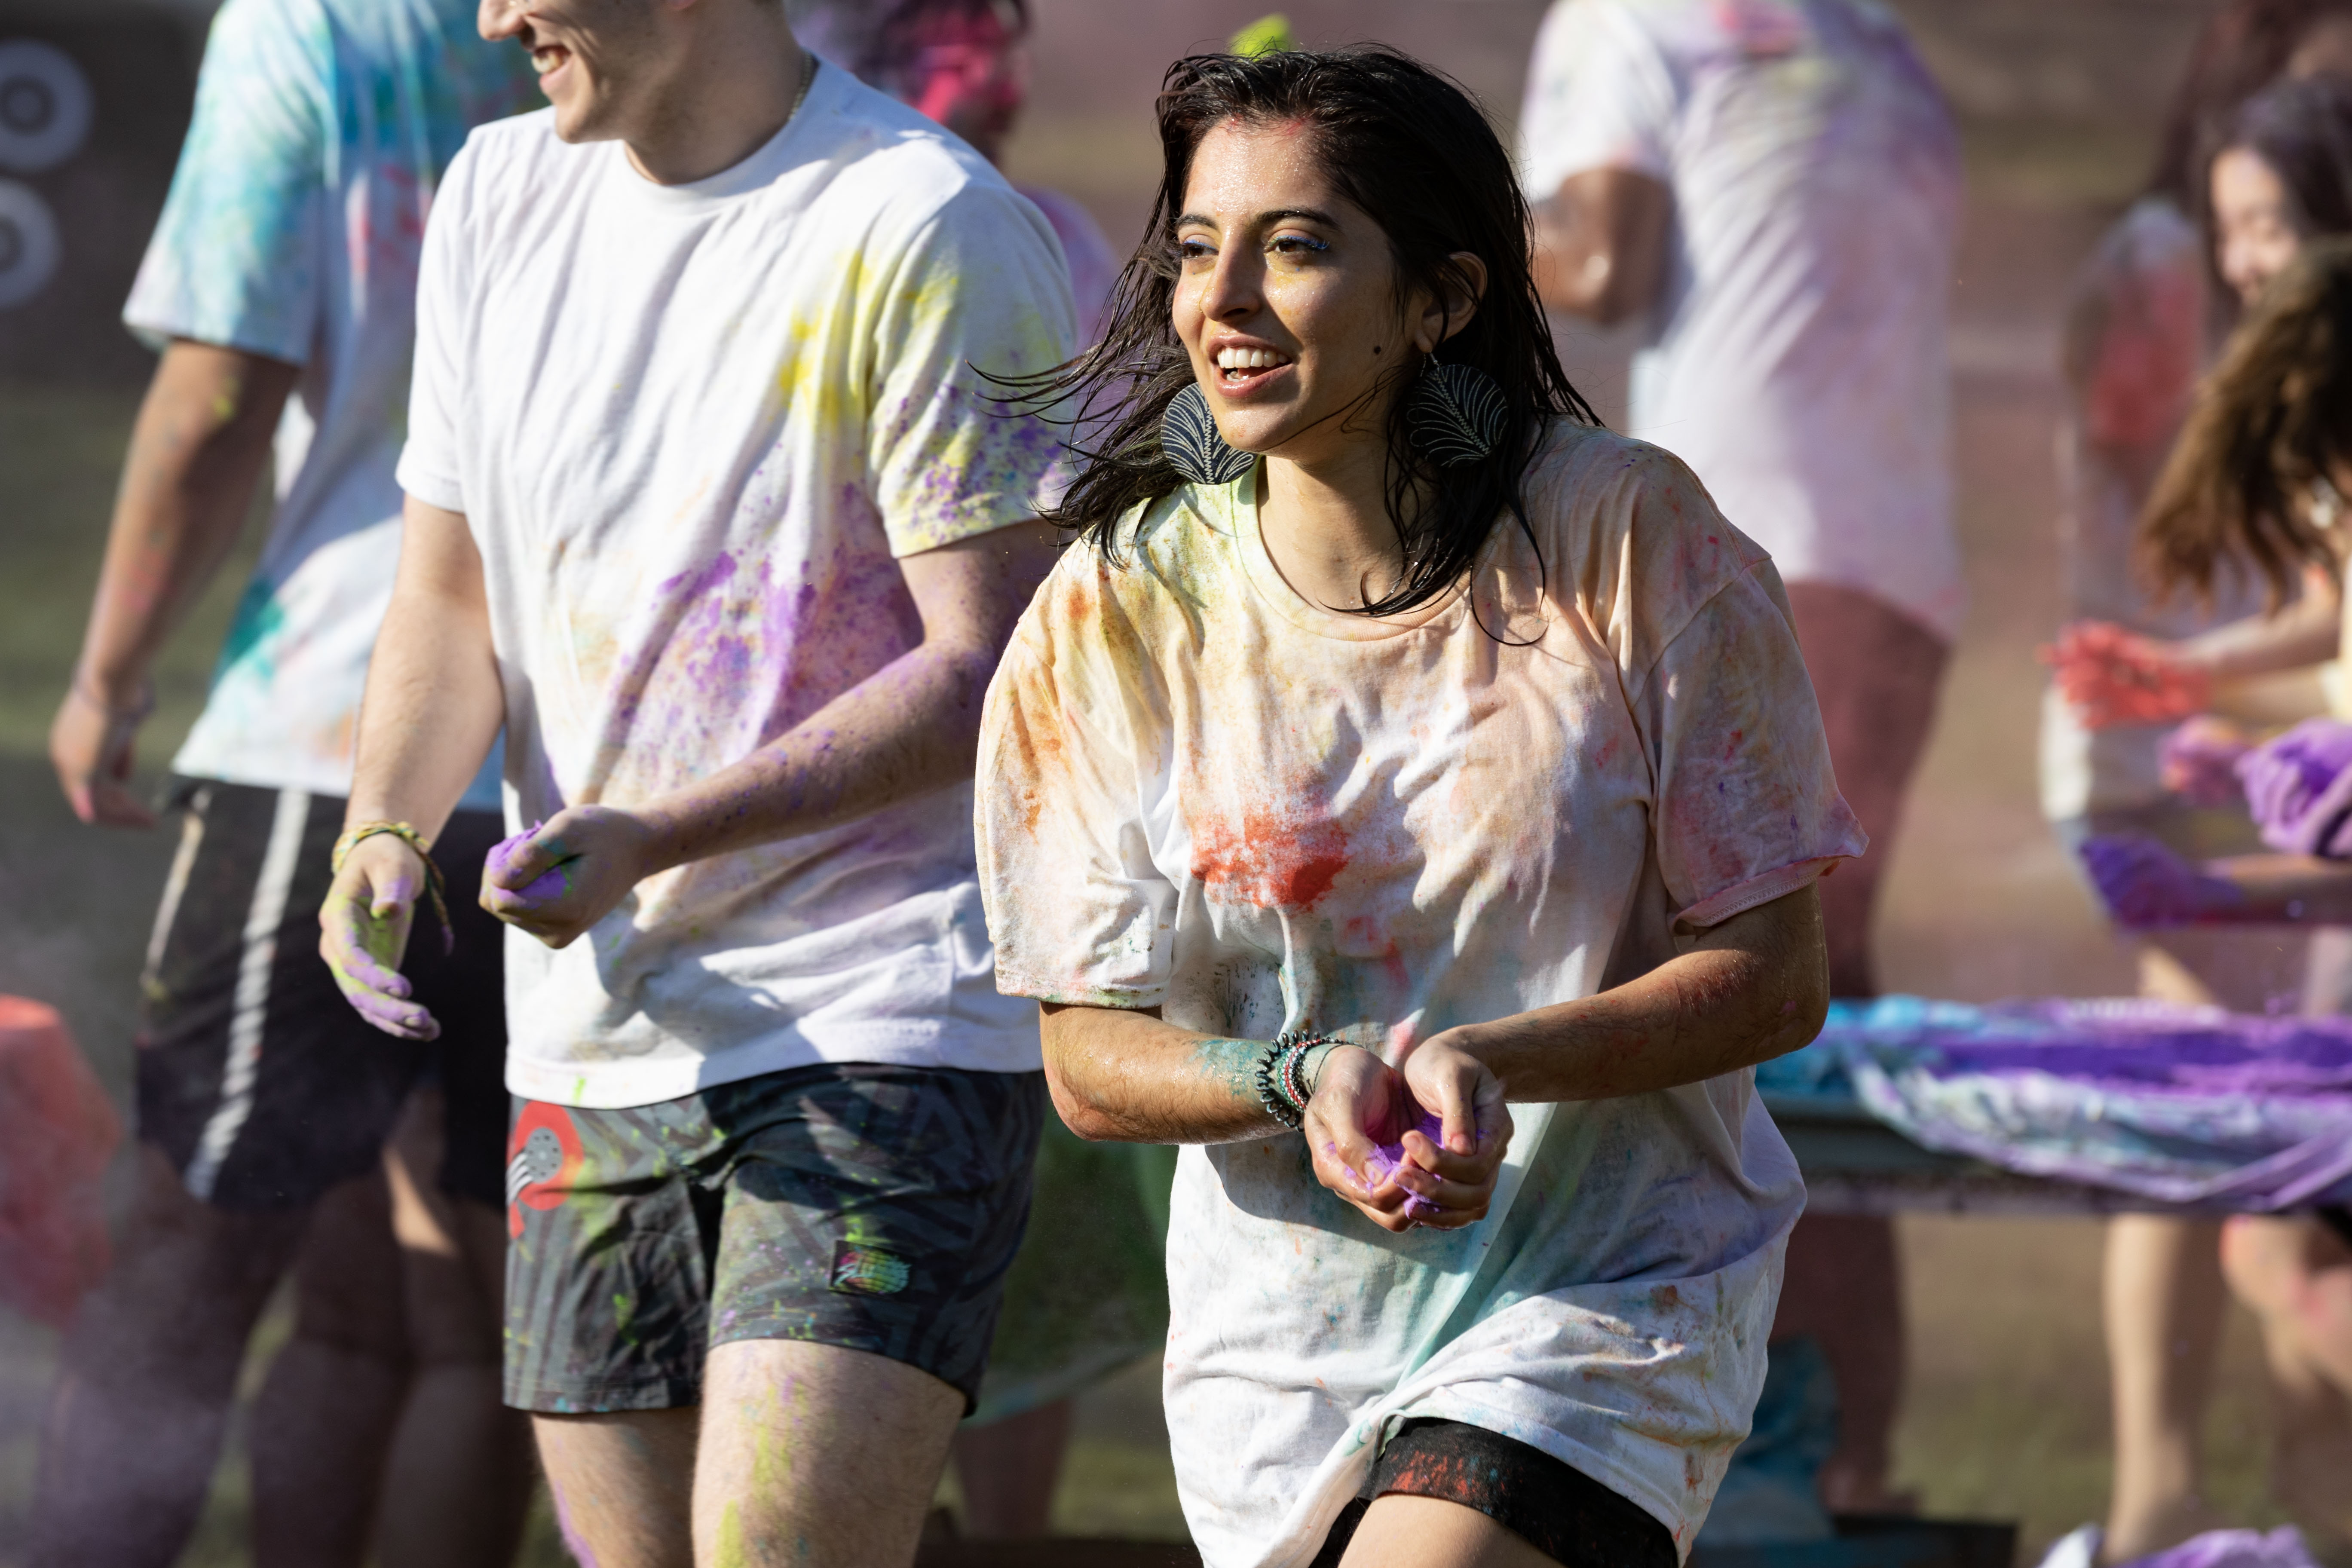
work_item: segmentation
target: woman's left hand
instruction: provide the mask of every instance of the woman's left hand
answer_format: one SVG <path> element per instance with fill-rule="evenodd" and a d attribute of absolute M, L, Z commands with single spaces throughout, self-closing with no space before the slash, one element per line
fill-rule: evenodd
<path fill-rule="evenodd" d="M 644 878 L 657 868 L 649 856 L 654 829 L 633 813 L 599 805 L 568 807 L 485 868 L 479 902 L 490 914 L 530 933 L 551 948 L 565 948 L 617 906 Z"/>

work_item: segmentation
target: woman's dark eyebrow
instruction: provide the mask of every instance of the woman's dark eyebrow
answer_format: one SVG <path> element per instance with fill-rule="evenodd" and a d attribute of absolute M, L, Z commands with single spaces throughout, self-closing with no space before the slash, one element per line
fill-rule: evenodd
<path fill-rule="evenodd" d="M 1286 207 L 1258 214 L 1256 221 L 1262 224 L 1289 219 L 1302 219 L 1335 228 L 1339 226 L 1332 215 L 1320 209 L 1299 207 Z M 1172 226 L 1179 228 L 1193 226 L 1213 228 L 1217 226 L 1216 221 L 1209 216 L 1196 213 L 1187 213 L 1174 220 Z"/>

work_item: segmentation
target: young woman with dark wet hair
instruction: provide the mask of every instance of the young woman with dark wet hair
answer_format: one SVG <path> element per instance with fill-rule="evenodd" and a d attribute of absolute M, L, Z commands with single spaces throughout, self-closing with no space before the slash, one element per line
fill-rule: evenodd
<path fill-rule="evenodd" d="M 2207 383 L 2151 497 L 2142 535 L 2156 576 L 2173 586 L 2209 592 L 2232 572 L 2286 593 L 2302 572 L 2341 570 L 2333 498 L 2352 486 L 2352 238 L 2308 243 L 2266 289 Z M 2120 921 L 2128 926 L 2259 924 L 2275 940 L 2278 925 L 2352 923 L 2352 724 L 2318 719 L 2243 753 L 2233 765 L 2266 844 L 2282 852 L 2192 863 L 2152 837 L 2098 837 L 2084 845 L 2086 862 Z M 2320 1215 L 2238 1215 L 2219 1230 L 2219 1258 L 2231 1290 L 2263 1324 L 2276 1415 L 2273 1471 L 2275 1494 L 2309 1535 L 2315 1557 L 2332 1562 L 2352 1540 L 2352 1501 L 2343 1486 L 2342 1459 L 2352 1437 L 2352 1220 L 2339 1208 Z"/>
<path fill-rule="evenodd" d="M 2227 0 L 2203 28 L 2177 90 L 2147 190 L 2107 231 L 2078 277 L 2065 321 L 2063 363 L 2070 407 L 2061 435 L 2062 548 L 2070 620 L 2103 624 L 2088 639 L 2074 632 L 2061 641 L 2141 656 L 2116 669 L 2104 656 L 2064 665 L 2044 704 L 2039 756 L 2043 811 L 2069 852 L 2091 834 L 2146 834 L 2193 856 L 2254 848 L 2256 835 L 2243 810 L 2209 806 L 2168 791 L 2164 780 L 2168 722 L 2090 722 L 2122 674 L 2140 691 L 2220 689 L 2215 704 L 2238 721 L 2276 721 L 2314 709 L 2318 695 L 2301 682 L 2239 681 L 2231 663 L 2284 641 L 2287 662 L 2326 656 L 2334 582 L 2321 571 L 2307 583 L 2308 598 L 2284 624 L 2263 619 L 2267 591 L 2259 573 L 2225 573 L 2205 595 L 2158 593 L 2137 543 L 2139 518 L 2223 331 L 2292 247 L 2284 182 L 2231 130 L 2250 100 L 2280 81 L 2352 73 L 2352 4 L 2345 0 Z M 2203 1429 L 2226 1305 L 2215 1221 L 2133 1214 L 2108 1222 L 2103 1273 L 2114 1406 L 2115 1468 L 2099 1559 L 2113 1563 L 2141 1557 L 2222 1522 L 2205 1500 Z M 2270 929 L 2179 928 L 2136 933 L 2142 994 L 2257 1011 L 2303 984 L 2316 1008 L 2335 1005 L 2331 934 L 2308 942 Z M 2268 105 L 2254 114 L 2261 142 L 2278 147 L 2283 117 Z M 2194 733 L 2229 734 L 2220 716 L 2196 723 Z M 2077 708 L 2068 689 L 2100 700 Z M 2307 115 L 2315 100 L 2291 100 Z"/>
<path fill-rule="evenodd" d="M 1049 1081 L 1062 1117 L 1085 1137 L 1183 1144 L 1171 1226 L 1167 1412 L 1188 1520 L 1209 1564 L 1674 1564 L 1696 1531 L 1759 1390 L 1784 1239 L 1802 1204 L 1794 1162 L 1754 1097 L 1749 1068 L 1812 1037 L 1827 996 L 1816 878 L 1864 843 L 1837 790 L 1777 574 L 1672 456 L 1599 428 L 1554 360 L 1532 286 L 1527 212 L 1502 146 L 1459 88 L 1400 54 L 1373 48 L 1179 61 L 1159 100 L 1166 175 L 1101 347 L 1031 388 L 1103 433 L 1056 520 L 1080 536 L 1031 606 L 989 693 L 976 826 L 1001 988 L 1043 1003 Z"/>

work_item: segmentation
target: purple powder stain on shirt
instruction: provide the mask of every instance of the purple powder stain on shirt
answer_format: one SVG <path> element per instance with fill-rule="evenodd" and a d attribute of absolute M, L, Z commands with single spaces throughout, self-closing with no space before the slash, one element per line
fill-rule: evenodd
<path fill-rule="evenodd" d="M 510 860 L 545 824 L 534 823 L 530 828 L 499 841 L 487 855 L 485 864 L 486 877 L 502 876 Z M 547 871 L 522 889 L 511 890 L 521 902 L 530 903 L 553 899 L 564 891 L 566 880 L 561 866 Z"/>

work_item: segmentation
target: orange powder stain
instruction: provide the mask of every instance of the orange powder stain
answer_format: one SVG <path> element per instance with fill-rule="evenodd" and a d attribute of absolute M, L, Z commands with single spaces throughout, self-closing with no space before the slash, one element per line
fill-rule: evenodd
<path fill-rule="evenodd" d="M 1286 821 L 1270 809 L 1246 810 L 1237 824 L 1221 819 L 1194 824 L 1191 874 L 1207 886 L 1223 889 L 1261 908 L 1307 908 L 1324 897 L 1348 865 L 1346 832 L 1338 823 L 1326 818 L 1305 822 Z"/>

